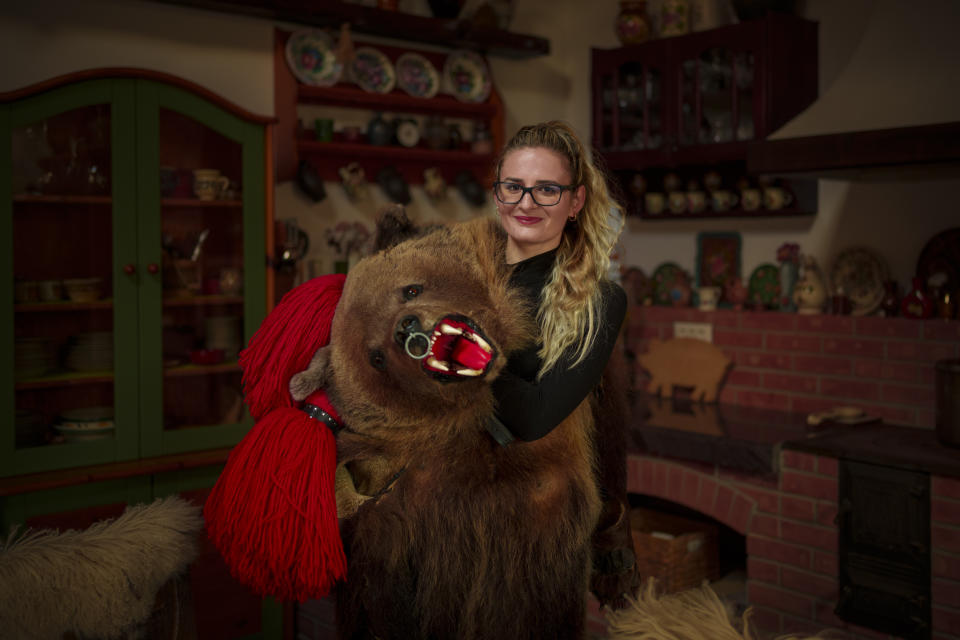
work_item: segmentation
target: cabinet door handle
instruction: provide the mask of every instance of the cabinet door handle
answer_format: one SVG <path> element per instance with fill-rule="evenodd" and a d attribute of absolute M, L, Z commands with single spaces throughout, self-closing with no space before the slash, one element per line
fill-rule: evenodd
<path fill-rule="evenodd" d="M 158 265 L 155 263 L 149 263 L 147 267 L 147 269 L 150 274 L 154 274 L 158 273 L 159 269 Z"/>
<path fill-rule="evenodd" d="M 136 273 L 136 268 L 133 264 L 127 263 L 129 264 L 124 265 L 123 270 L 127 275 L 132 275 Z"/>

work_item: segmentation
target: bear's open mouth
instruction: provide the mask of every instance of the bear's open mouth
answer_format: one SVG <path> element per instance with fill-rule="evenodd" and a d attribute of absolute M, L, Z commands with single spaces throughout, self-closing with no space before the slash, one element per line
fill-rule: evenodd
<path fill-rule="evenodd" d="M 423 361 L 423 368 L 435 376 L 447 380 L 483 377 L 489 369 L 496 356 L 496 352 L 474 322 L 465 316 L 451 315 L 443 318 L 435 325 L 431 337 L 430 352 Z"/>

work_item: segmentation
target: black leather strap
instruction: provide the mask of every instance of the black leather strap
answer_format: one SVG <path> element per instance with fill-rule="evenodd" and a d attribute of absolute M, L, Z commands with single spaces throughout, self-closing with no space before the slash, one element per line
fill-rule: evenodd
<path fill-rule="evenodd" d="M 308 416 L 324 423 L 332 432 L 335 435 L 343 428 L 333 416 L 320 407 L 312 404 L 304 404 L 301 408 Z"/>
<path fill-rule="evenodd" d="M 486 429 L 498 444 L 505 446 L 509 444 L 515 440 L 515 438 L 506 426 L 495 416 L 495 415 L 491 415 L 486 424 Z"/>

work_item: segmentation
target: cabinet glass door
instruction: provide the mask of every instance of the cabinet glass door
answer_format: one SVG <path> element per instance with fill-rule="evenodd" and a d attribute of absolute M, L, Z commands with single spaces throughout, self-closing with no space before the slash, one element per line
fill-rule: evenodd
<path fill-rule="evenodd" d="M 232 444 L 250 425 L 242 399 L 238 354 L 263 317 L 263 275 L 263 243 L 264 207 L 261 187 L 263 167 L 263 128 L 243 121 L 203 99 L 173 87 L 142 81 L 138 87 L 139 127 L 142 153 L 139 191 L 143 221 L 139 238 L 142 259 L 160 267 L 149 287 L 141 288 L 141 313 L 142 377 L 148 387 L 143 396 L 144 447 L 146 456 Z"/>
<path fill-rule="evenodd" d="M 2 107 L 3 162 L 1 184 L 6 264 L 0 271 L 7 281 L 0 310 L 4 363 L 3 400 L 0 405 L 5 418 L 12 417 L 12 428 L 3 430 L 1 475 L 112 461 L 137 455 L 136 405 L 120 399 L 135 396 L 136 351 L 129 350 L 135 319 L 135 299 L 130 288 L 136 278 L 132 241 L 135 231 L 132 191 L 132 147 L 116 142 L 130 137 L 127 118 L 132 114 L 130 85 L 108 81 L 92 81 L 60 89 Z"/>
<path fill-rule="evenodd" d="M 680 64 L 680 103 L 678 143 L 685 146 L 752 140 L 755 134 L 754 115 L 754 81 L 755 71 L 754 54 L 747 51 L 737 51 L 724 47 L 711 47 L 703 51 L 697 56 L 683 60 Z"/>
<path fill-rule="evenodd" d="M 664 101 L 664 75 L 659 65 L 629 61 L 617 66 L 613 73 L 604 74 L 600 77 L 601 107 L 601 126 L 597 138 L 600 148 L 621 151 L 658 150 L 664 146 L 665 138 Z"/>

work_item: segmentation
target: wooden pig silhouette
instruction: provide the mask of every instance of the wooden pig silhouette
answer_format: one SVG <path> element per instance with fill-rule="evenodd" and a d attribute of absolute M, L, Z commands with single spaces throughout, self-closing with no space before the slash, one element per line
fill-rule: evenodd
<path fill-rule="evenodd" d="M 693 388 L 691 396 L 694 400 L 711 403 L 715 402 L 719 386 L 732 362 L 713 344 L 693 338 L 675 338 L 666 341 L 652 340 L 648 352 L 639 357 L 640 364 L 651 376 L 647 390 L 654 395 L 672 396 L 674 386 Z"/>

